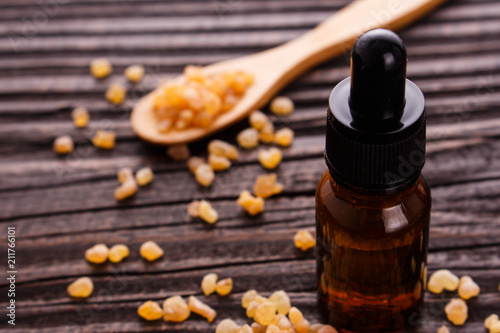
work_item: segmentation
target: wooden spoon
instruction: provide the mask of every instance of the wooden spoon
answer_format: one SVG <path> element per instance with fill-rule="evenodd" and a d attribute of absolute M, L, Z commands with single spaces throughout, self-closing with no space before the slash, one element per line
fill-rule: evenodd
<path fill-rule="evenodd" d="M 274 48 L 255 54 L 217 63 L 204 67 L 204 72 L 208 74 L 227 71 L 241 70 L 253 74 L 255 79 L 253 84 L 233 109 L 217 117 L 210 127 L 204 129 L 200 128 L 191 128 L 186 130 L 161 133 L 157 130 L 157 122 L 153 110 L 153 91 L 137 102 L 131 114 L 131 121 L 134 132 L 143 139 L 156 144 L 167 145 L 191 142 L 222 129 L 244 118 L 250 112 L 265 105 L 269 100 L 289 82 L 308 69 L 324 61 L 349 50 L 355 41 L 362 33 L 372 29 L 381 27 L 395 30 L 403 27 L 429 12 L 447 0 L 357 0 L 336 13 L 317 27 L 296 39 Z"/>

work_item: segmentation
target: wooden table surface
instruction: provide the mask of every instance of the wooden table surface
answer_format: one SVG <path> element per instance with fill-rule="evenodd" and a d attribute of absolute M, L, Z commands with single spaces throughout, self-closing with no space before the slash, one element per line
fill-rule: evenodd
<path fill-rule="evenodd" d="M 283 288 L 311 322 L 319 321 L 315 304 L 315 263 L 312 252 L 296 251 L 291 238 L 300 227 L 314 231 L 314 193 L 318 180 L 326 168 L 323 158 L 326 100 L 333 86 L 350 73 L 347 58 L 341 57 L 315 68 L 288 86 L 282 93 L 296 101 L 296 112 L 287 118 L 273 118 L 277 127 L 290 126 L 297 135 L 292 147 L 284 150 L 284 159 L 277 172 L 285 188 L 283 194 L 266 201 L 266 212 L 257 218 L 248 218 L 234 202 L 241 190 L 250 189 L 256 176 L 264 172 L 256 159 L 256 151 L 245 152 L 229 172 L 217 175 L 214 185 L 203 191 L 182 164 L 169 161 L 164 148 L 151 146 L 134 137 L 128 119 L 134 100 L 155 86 L 167 74 L 178 74 L 186 64 L 205 64 L 259 51 L 283 43 L 307 31 L 350 1 L 346 0 L 225 0 L 203 1 L 115 0 L 3 0 L 0 5 L 0 248 L 6 257 L 7 227 L 16 227 L 16 330 L 22 332 L 214 332 L 217 321 L 229 317 L 243 324 L 246 318 L 239 304 L 242 293 L 252 287 L 265 294 Z M 469 303 L 469 318 L 465 327 L 451 327 L 451 332 L 486 333 L 482 321 L 491 313 L 500 313 L 500 53 L 500 3 L 495 0 L 455 0 L 400 33 L 409 51 L 409 76 L 426 94 L 428 119 L 428 159 L 423 172 L 432 186 L 433 206 L 428 272 L 445 267 L 460 275 L 471 275 L 481 287 L 481 294 Z M 194 315 L 183 324 L 141 321 L 135 310 L 145 300 L 161 301 L 170 295 L 200 295 L 200 279 L 210 271 L 234 279 L 234 289 L 229 297 L 200 297 L 219 312 L 213 325 Z M 119 204 L 113 199 L 117 169 L 124 167 L 152 166 L 156 178 L 151 185 L 140 189 L 135 197 Z M 123 107 L 111 107 L 102 96 L 110 82 L 124 82 L 123 68 L 135 63 L 146 65 L 148 75 L 142 84 L 129 87 L 130 97 Z M 83 258 L 84 250 L 97 243 L 125 243 L 131 247 L 131 256 L 120 264 L 89 265 Z M 446 322 L 443 308 L 452 295 L 426 296 L 425 314 L 416 332 L 434 332 Z M 194 198 L 210 198 L 221 217 L 214 227 L 187 218 L 186 205 Z M 71 300 L 66 293 L 67 284 L 82 275 L 93 277 L 95 293 L 85 301 Z M 88 141 L 97 128 L 109 128 L 117 131 L 117 145 L 113 151 L 97 150 Z M 90 59 L 107 56 L 114 65 L 113 76 L 98 82 L 89 75 L 88 66 Z M 141 242 L 154 239 L 166 252 L 164 258 L 152 263 L 143 262 L 137 253 Z M 51 147 L 55 136 L 69 134 L 76 140 L 75 152 L 66 157 L 56 156 Z M 88 129 L 74 129 L 69 116 L 74 105 L 89 108 L 92 119 Z M 7 286 L 4 256 L 0 282 L 1 332 L 12 331 L 5 318 Z M 248 125 L 245 121 L 214 137 L 234 141 L 235 134 Z M 204 154 L 207 140 L 191 145 L 193 154 Z"/>

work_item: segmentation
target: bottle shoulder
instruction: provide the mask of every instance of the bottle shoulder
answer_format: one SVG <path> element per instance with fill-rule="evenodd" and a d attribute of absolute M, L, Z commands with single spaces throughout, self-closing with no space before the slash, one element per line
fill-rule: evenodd
<path fill-rule="evenodd" d="M 430 204 L 431 198 L 431 192 L 427 182 L 422 174 L 413 184 L 401 190 L 393 192 L 388 192 L 384 193 L 375 191 L 365 190 L 356 191 L 345 187 L 335 181 L 328 170 L 323 174 L 316 191 L 316 201 L 323 204 L 327 205 L 332 202 L 338 200 L 347 202 L 360 207 L 365 207 L 368 209 L 383 209 L 392 207 L 404 203 L 416 195 L 424 204 Z"/>
<path fill-rule="evenodd" d="M 420 176 L 410 187 L 400 192 L 383 195 L 372 195 L 368 192 L 362 193 L 355 193 L 337 184 L 327 170 L 319 183 L 316 193 L 316 217 L 318 226 L 325 226 L 329 228 L 341 230 L 350 234 L 355 234 L 362 238 L 384 238 L 392 234 L 395 238 L 398 234 L 402 237 L 406 233 L 414 229 L 428 228 L 431 204 L 431 197 L 430 190 L 424 177 Z"/>

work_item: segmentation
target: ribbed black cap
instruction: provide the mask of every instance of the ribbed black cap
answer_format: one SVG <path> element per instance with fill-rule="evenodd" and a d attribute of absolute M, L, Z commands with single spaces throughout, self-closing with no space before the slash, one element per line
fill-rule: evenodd
<path fill-rule="evenodd" d="M 367 189 L 388 189 L 395 188 L 415 180 L 420 174 L 425 162 L 425 102 L 423 94 L 418 87 L 406 78 L 406 49 L 401 39 L 393 32 L 383 29 L 375 29 L 364 34 L 356 41 L 351 56 L 351 76 L 338 84 L 333 90 L 329 99 L 326 140 L 325 159 L 331 173 L 335 180 L 341 183 Z"/>

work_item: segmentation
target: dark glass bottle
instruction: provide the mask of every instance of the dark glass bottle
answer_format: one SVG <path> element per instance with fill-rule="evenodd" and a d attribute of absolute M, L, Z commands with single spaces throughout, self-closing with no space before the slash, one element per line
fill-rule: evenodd
<path fill-rule="evenodd" d="M 351 76 L 337 85 L 332 92 L 329 102 L 325 156 L 328 167 L 318 186 L 316 194 L 317 246 L 317 277 L 320 308 L 328 321 L 341 332 L 400 332 L 417 323 L 425 289 L 431 198 L 429 187 L 421 174 L 425 159 L 425 116 L 424 99 L 420 90 L 406 78 L 406 50 L 400 38 L 389 30 L 377 29 L 366 33 L 358 39 L 353 48 L 351 60 Z"/>

